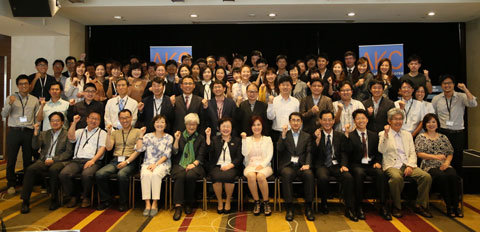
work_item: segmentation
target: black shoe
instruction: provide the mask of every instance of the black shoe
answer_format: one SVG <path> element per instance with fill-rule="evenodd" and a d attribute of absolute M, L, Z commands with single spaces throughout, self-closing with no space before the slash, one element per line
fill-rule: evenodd
<path fill-rule="evenodd" d="M 455 217 L 455 212 L 453 207 L 447 206 L 446 211 L 446 215 L 451 218 Z"/>
<path fill-rule="evenodd" d="M 292 208 L 290 207 L 288 207 L 287 211 L 286 209 L 286 214 L 285 219 L 288 221 L 293 221 L 294 217 L 294 213 Z"/>
<path fill-rule="evenodd" d="M 111 207 L 111 203 L 108 201 L 104 201 L 106 202 L 102 202 L 97 206 L 97 210 L 101 210 L 99 211 L 107 209 Z"/>
<path fill-rule="evenodd" d="M 402 210 L 395 207 L 392 209 L 392 215 L 397 218 L 401 218 L 403 216 L 401 211 Z"/>
<path fill-rule="evenodd" d="M 265 216 L 270 216 L 272 214 L 272 210 L 268 200 L 266 201 L 264 201 L 263 204 L 264 212 Z"/>
<path fill-rule="evenodd" d="M 221 210 L 217 209 L 217 214 L 224 214 L 225 212 L 225 210 L 223 209 L 219 209 Z"/>
<path fill-rule="evenodd" d="M 192 209 L 191 205 L 187 204 L 185 206 L 185 214 L 188 215 L 192 214 Z"/>
<path fill-rule="evenodd" d="M 118 209 L 120 212 L 125 212 L 126 211 L 128 207 L 126 203 L 120 203 Z"/>
<path fill-rule="evenodd" d="M 393 220 L 392 219 L 392 218 L 389 211 L 388 210 L 385 206 L 382 206 L 380 210 L 380 214 L 383 219 L 389 221 Z"/>
<path fill-rule="evenodd" d="M 51 211 L 55 210 L 59 208 L 59 205 L 56 199 L 52 199 L 50 204 L 49 209 Z"/>
<path fill-rule="evenodd" d="M 30 212 L 29 205 L 29 203 L 25 202 L 27 201 L 24 201 L 21 206 L 21 212 L 22 214 L 26 214 Z"/>
<path fill-rule="evenodd" d="M 463 218 L 464 216 L 464 215 L 461 209 L 460 208 L 456 208 L 455 213 L 455 217 Z"/>
<path fill-rule="evenodd" d="M 315 217 L 313 211 L 311 207 L 307 206 L 305 209 L 305 215 L 307 219 L 307 220 L 312 221 L 316 220 L 315 219 Z"/>
<path fill-rule="evenodd" d="M 365 220 L 365 214 L 362 208 L 360 207 L 359 207 L 356 212 L 357 212 L 357 218 L 360 220 Z"/>
<path fill-rule="evenodd" d="M 345 211 L 345 216 L 351 220 L 351 221 L 358 222 L 358 219 L 354 212 L 351 208 L 347 208 Z"/>
<path fill-rule="evenodd" d="M 416 206 L 414 210 L 414 212 L 422 216 L 427 218 L 431 218 L 433 217 L 431 213 L 426 209 L 421 206 Z"/>
<path fill-rule="evenodd" d="M 261 204 L 259 200 L 257 200 L 254 202 L 254 206 L 253 213 L 256 217 L 257 216 L 260 214 L 261 210 Z"/>
<path fill-rule="evenodd" d="M 227 210 L 224 209 L 223 212 L 223 214 L 229 214 L 233 211 L 231 209 Z"/>
<path fill-rule="evenodd" d="M 173 216 L 173 220 L 176 221 L 177 221 L 181 218 L 182 214 L 182 207 L 180 206 L 176 206 L 175 208 L 175 212 Z"/>
<path fill-rule="evenodd" d="M 328 208 L 327 203 L 321 203 L 320 208 L 320 212 L 324 213 L 322 214 L 327 214 L 329 213 L 329 209 Z"/>

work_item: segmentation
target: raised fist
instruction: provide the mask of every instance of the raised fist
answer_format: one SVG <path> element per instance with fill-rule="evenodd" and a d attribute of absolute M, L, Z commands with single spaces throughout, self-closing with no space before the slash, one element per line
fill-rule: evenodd
<path fill-rule="evenodd" d="M 16 97 L 12 95 L 12 96 L 9 97 L 9 104 L 12 105 L 16 99 Z"/>
<path fill-rule="evenodd" d="M 139 111 L 141 111 L 139 112 L 143 111 L 144 105 L 143 101 L 142 103 L 141 101 L 140 104 L 139 102 L 137 106 L 138 110 Z"/>
<path fill-rule="evenodd" d="M 268 100 L 268 104 L 273 104 L 274 98 L 274 96 L 270 95 Z"/>
<path fill-rule="evenodd" d="M 246 139 L 247 135 L 245 132 L 243 132 L 240 134 L 242 139 Z"/>
<path fill-rule="evenodd" d="M 144 135 L 146 131 L 146 127 L 145 126 L 141 128 L 140 129 L 141 135 L 143 136 Z"/>
<path fill-rule="evenodd" d="M 81 117 L 80 115 L 75 115 L 73 118 L 73 122 L 76 123 L 78 123 L 80 121 Z"/>
<path fill-rule="evenodd" d="M 181 135 L 181 132 L 180 131 L 176 131 L 174 135 L 174 136 L 176 140 L 180 139 Z"/>
<path fill-rule="evenodd" d="M 208 138 L 211 134 L 211 129 L 209 126 L 207 129 L 206 127 L 205 133 Z"/>

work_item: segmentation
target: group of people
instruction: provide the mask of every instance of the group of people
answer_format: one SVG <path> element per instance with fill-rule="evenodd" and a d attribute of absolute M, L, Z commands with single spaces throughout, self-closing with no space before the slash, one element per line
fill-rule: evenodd
<path fill-rule="evenodd" d="M 100 197 L 99 211 L 111 207 L 113 199 L 109 182 L 112 175 L 117 174 L 120 212 L 128 209 L 129 178 L 140 170 L 142 197 L 145 202 L 144 216 L 157 215 L 163 177 L 170 173 L 173 183 L 174 220 L 179 220 L 184 212 L 191 215 L 194 204 L 196 181 L 208 176 L 212 180 L 219 214 L 231 212 L 231 200 L 236 180 L 244 175 L 254 201 L 253 214 L 271 215 L 268 181 L 277 176 L 281 183 L 287 222 L 294 219 L 294 182 L 302 181 L 305 204 L 305 217 L 311 221 L 315 220 L 312 206 L 316 182 L 321 198 L 320 212 L 328 214 L 329 179 L 334 176 L 341 184 L 341 195 L 346 206 L 345 216 L 353 221 L 365 219 L 362 203 L 366 176 L 372 176 L 380 206 L 380 215 L 386 220 L 402 216 L 401 194 L 405 178 L 412 178 L 419 188 L 414 212 L 426 217 L 433 217 L 428 209 L 429 194 L 432 183 L 437 184 L 445 202 L 447 216 L 464 217 L 458 206 L 458 185 L 465 139 L 464 115 L 465 107 L 477 107 L 477 100 L 461 82 L 456 85 L 462 92 L 455 91 L 456 79 L 451 75 L 442 75 L 438 80 L 444 90 L 429 102 L 424 99 L 433 90 L 427 69 L 420 73 L 421 58 L 413 54 L 407 61 L 410 72 L 399 78 L 393 76 L 390 59 L 379 60 L 377 76 L 371 72 L 369 60 L 350 51 L 345 53 L 345 61 L 332 61 L 332 70 L 328 69 L 329 60 L 327 54 L 311 55 L 288 68 L 286 55 L 276 56 L 276 69 L 271 66 L 258 50 L 250 58 L 252 66 L 245 65 L 246 57 L 235 56 L 230 66 L 225 56 L 200 58 L 193 62 L 190 55 L 183 56 L 180 65 L 171 59 L 164 64 L 142 63 L 135 56 L 124 66 L 117 62 L 91 65 L 73 57 L 66 58 L 67 71 L 62 73 L 65 63 L 57 59 L 53 64 L 54 76 L 47 75 L 48 61 L 40 57 L 35 63 L 37 72 L 29 76 L 21 75 L 16 78 L 17 92 L 8 97 L 1 114 L 8 119 L 8 160 L 7 167 L 8 193 L 14 194 L 16 185 L 15 167 L 18 151 L 22 147 L 24 171 L 21 213 L 29 213 L 31 191 L 38 177 L 48 174 L 51 193 L 50 211 L 59 208 L 58 185 L 62 188 L 66 207 L 90 207 L 92 184 L 96 183 Z M 82 190 L 75 189 L 74 180 L 79 175 L 81 179 Z M 386 206 L 389 191 L 393 202 L 392 210 Z"/>

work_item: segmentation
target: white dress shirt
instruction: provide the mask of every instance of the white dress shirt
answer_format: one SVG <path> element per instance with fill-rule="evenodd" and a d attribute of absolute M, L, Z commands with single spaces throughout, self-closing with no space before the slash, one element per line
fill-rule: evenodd
<path fill-rule="evenodd" d="M 400 108 L 399 102 L 403 100 L 405 102 L 406 102 L 404 109 L 405 116 L 402 128 L 403 129 L 411 133 L 415 130 L 420 122 L 422 122 L 423 118 L 424 117 L 426 113 L 422 103 L 414 99 L 413 98 L 407 101 L 402 98 L 401 100 L 395 101 L 395 104 L 394 102 L 396 108 Z"/>
<path fill-rule="evenodd" d="M 354 99 L 351 99 L 349 104 L 347 105 L 341 100 L 333 102 L 334 113 L 337 114 L 338 108 L 338 104 L 341 103 L 343 104 L 343 109 L 340 118 L 340 122 L 335 125 L 335 130 L 341 132 L 342 132 L 345 127 L 345 125 L 349 124 L 350 126 L 350 130 L 354 128 L 355 125 L 353 119 L 352 114 L 355 110 L 360 109 L 365 109 L 363 104 L 359 101 Z"/>
<path fill-rule="evenodd" d="M 299 112 L 299 101 L 295 98 L 290 95 L 286 101 L 281 95 L 275 97 L 272 104 L 268 104 L 267 113 L 267 117 L 269 120 L 273 120 L 272 130 L 281 132 L 284 125 L 287 125 L 289 129 L 290 127 L 288 120 L 289 116 L 292 112 Z"/>
<path fill-rule="evenodd" d="M 55 103 L 51 100 L 48 101 L 43 108 L 43 120 L 42 131 L 46 131 L 50 129 L 51 129 L 50 123 L 49 120 L 49 115 L 54 112 L 60 112 L 64 114 L 65 118 L 66 118 L 68 107 L 69 109 L 69 102 L 62 99 L 60 99 Z M 65 128 L 68 128 L 66 127 L 67 123 L 67 120 L 65 120 Z"/>
<path fill-rule="evenodd" d="M 120 102 L 121 98 L 123 100 L 124 108 L 122 109 L 129 109 L 132 113 L 132 126 L 136 124 L 137 118 L 138 108 L 138 104 L 136 100 L 126 95 L 123 99 L 120 96 L 118 96 L 114 98 L 109 99 L 105 107 L 105 113 L 104 117 L 106 126 L 110 124 L 115 128 L 119 129 L 123 128 L 122 127 L 118 118 L 118 114 L 120 111 Z"/>
<path fill-rule="evenodd" d="M 87 128 L 77 129 L 75 132 L 75 140 L 70 140 L 71 143 L 76 143 L 74 150 L 74 155 L 73 159 L 92 159 L 96 154 L 96 153 L 100 147 L 106 147 L 106 141 L 107 133 L 103 130 L 98 127 L 89 131 Z"/>

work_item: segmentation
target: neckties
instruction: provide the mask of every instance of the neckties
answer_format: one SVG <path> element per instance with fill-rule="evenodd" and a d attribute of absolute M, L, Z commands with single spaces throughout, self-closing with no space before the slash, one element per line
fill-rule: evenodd
<path fill-rule="evenodd" d="M 190 104 L 189 100 L 189 96 L 185 96 L 185 104 L 188 111 Z"/>
<path fill-rule="evenodd" d="M 327 136 L 326 151 L 326 155 L 325 166 L 328 167 L 332 166 L 332 149 L 331 138 L 330 140 L 331 135 L 329 135 Z"/>
<path fill-rule="evenodd" d="M 352 69 L 350 67 L 348 70 L 349 75 L 350 74 L 352 74 Z"/>
<path fill-rule="evenodd" d="M 366 143 L 365 134 L 364 132 L 360 133 L 362 134 L 362 146 L 363 154 L 364 158 L 368 158 L 368 154 L 367 147 Z"/>
<path fill-rule="evenodd" d="M 119 107 L 120 111 L 124 109 L 124 100 L 122 99 L 120 99 L 119 103 Z"/>

